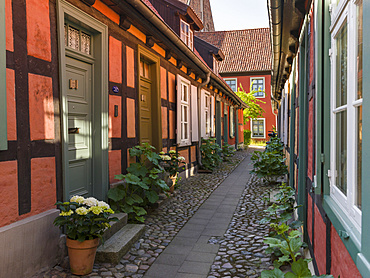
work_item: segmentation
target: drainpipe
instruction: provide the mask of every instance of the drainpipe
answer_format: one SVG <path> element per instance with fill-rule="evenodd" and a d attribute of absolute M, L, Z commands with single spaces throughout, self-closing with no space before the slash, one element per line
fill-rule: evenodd
<path fill-rule="evenodd" d="M 208 72 L 206 76 L 206 80 L 197 87 L 197 95 L 198 113 L 198 134 L 199 138 L 198 145 L 198 159 L 199 167 L 203 166 L 202 165 L 201 153 L 200 148 L 202 143 L 201 132 L 201 109 L 200 105 L 201 101 L 201 91 L 202 87 L 206 86 L 210 81 L 210 78 L 211 72 Z"/>

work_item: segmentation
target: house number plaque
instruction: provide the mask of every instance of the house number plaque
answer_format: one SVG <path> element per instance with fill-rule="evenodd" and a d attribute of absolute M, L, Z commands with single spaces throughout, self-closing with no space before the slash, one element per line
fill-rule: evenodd
<path fill-rule="evenodd" d="M 76 89 L 77 91 L 78 87 L 78 80 L 75 80 L 69 79 L 69 89 Z"/>

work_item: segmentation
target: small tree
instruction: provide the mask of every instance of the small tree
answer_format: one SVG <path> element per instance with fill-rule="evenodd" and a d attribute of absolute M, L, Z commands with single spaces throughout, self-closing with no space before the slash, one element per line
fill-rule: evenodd
<path fill-rule="evenodd" d="M 265 113 L 265 111 L 261 108 L 259 103 L 265 103 L 254 96 L 255 93 L 262 90 L 255 91 L 257 90 L 252 90 L 252 88 L 253 82 L 250 87 L 250 92 L 245 92 L 241 84 L 236 93 L 241 99 L 243 102 L 247 104 L 248 108 L 243 111 L 244 124 L 251 119 L 254 119 L 262 117 L 263 113 Z"/>

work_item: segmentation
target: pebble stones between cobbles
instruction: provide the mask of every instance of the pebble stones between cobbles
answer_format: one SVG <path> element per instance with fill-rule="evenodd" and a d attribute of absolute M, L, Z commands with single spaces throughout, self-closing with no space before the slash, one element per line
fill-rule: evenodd
<path fill-rule="evenodd" d="M 157 209 L 152 211 L 147 217 L 145 222 L 146 230 L 143 236 L 135 243 L 127 254 L 123 257 L 118 265 L 113 265 L 108 263 L 98 264 L 94 264 L 93 272 L 87 276 L 82 277 L 104 278 L 121 278 L 126 277 L 141 278 L 157 258 L 185 224 L 194 214 L 200 206 L 219 185 L 239 164 L 249 153 L 246 151 L 237 151 L 229 163 L 225 162 L 211 174 L 199 174 L 181 181 L 179 188 L 175 194 L 161 206 Z M 69 270 L 64 269 L 59 266 L 54 267 L 54 268 L 38 274 L 32 278 L 68 278 L 81 277 L 70 274 Z"/>
<path fill-rule="evenodd" d="M 263 242 L 264 237 L 268 235 L 269 229 L 269 225 L 259 223 L 264 216 L 264 211 L 267 207 L 262 198 L 270 187 L 264 186 L 255 176 L 251 176 L 242 195 L 236 210 L 226 232 L 223 237 L 211 237 L 208 243 L 213 244 L 221 244 L 211 268 L 208 278 L 225 277 L 246 277 L 253 278 L 260 277 L 262 270 L 273 269 L 270 256 L 263 251 L 268 247 Z"/>

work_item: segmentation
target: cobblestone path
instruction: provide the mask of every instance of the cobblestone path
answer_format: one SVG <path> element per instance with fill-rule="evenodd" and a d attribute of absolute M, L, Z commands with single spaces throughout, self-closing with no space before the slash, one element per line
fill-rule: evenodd
<path fill-rule="evenodd" d="M 88 277 L 101 278 L 108 278 L 112 277 L 119 278 L 126 277 L 141 278 L 174 237 L 200 206 L 218 186 L 237 166 L 248 155 L 248 151 L 237 151 L 230 163 L 224 163 L 216 170 L 211 174 L 198 174 L 187 179 L 182 180 L 176 194 L 158 209 L 150 213 L 145 221 L 146 227 L 146 232 L 141 238 L 122 259 L 118 265 L 106 264 L 95 264 L 93 271 Z M 81 277 L 72 275 L 69 271 L 60 266 L 57 266 L 52 269 L 43 271 L 32 278 L 58 278 Z M 224 277 L 221 271 L 229 266 L 222 264 L 220 269 L 212 271 L 216 277 Z M 219 260 L 214 263 L 217 269 L 218 261 L 223 262 L 228 258 L 223 256 L 221 251 Z M 253 221 L 256 229 L 258 229 L 258 223 Z M 226 241 L 221 243 L 221 246 L 230 239 L 225 237 Z M 231 249 L 226 251 L 232 251 L 231 247 L 225 246 L 226 248 Z M 257 238 L 255 244 L 260 244 Z M 225 245 L 231 244 L 231 237 L 230 242 Z M 246 252 L 250 252 L 247 247 Z M 165 278 L 174 278 L 172 277 L 162 277 Z M 229 270 L 225 273 L 232 271 Z"/>
<path fill-rule="evenodd" d="M 270 187 L 263 186 L 255 176 L 251 176 L 242 195 L 236 210 L 227 231 L 223 237 L 212 237 L 209 241 L 210 244 L 221 244 L 211 268 L 208 278 L 222 277 L 226 278 L 235 277 L 247 277 L 252 278 L 259 277 L 262 271 L 266 269 L 273 268 L 272 265 L 270 255 L 264 253 L 264 249 L 268 246 L 263 243 L 263 239 L 268 233 L 268 224 L 262 225 L 258 223 L 263 217 L 263 210 L 267 208 L 262 199 L 263 196 Z"/>

